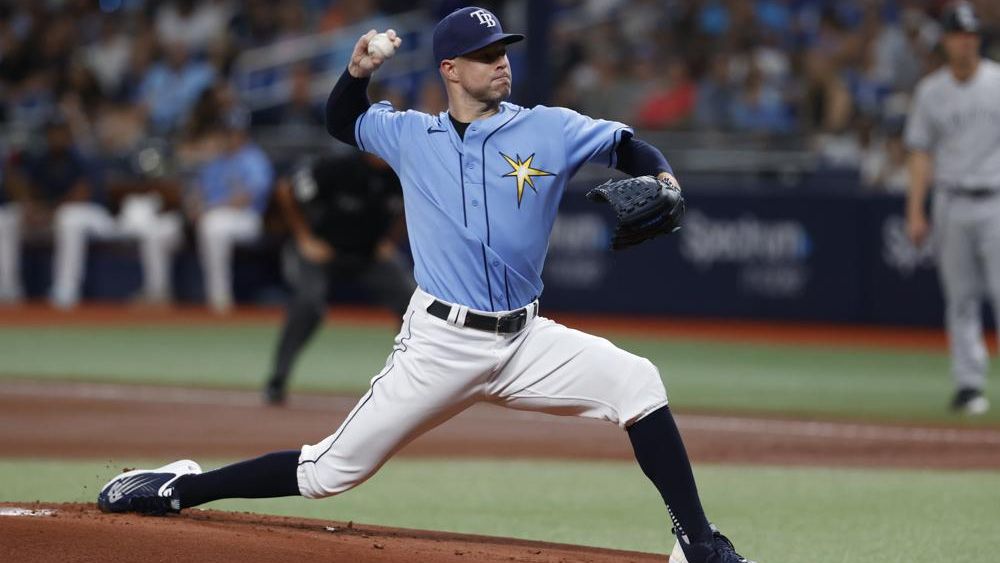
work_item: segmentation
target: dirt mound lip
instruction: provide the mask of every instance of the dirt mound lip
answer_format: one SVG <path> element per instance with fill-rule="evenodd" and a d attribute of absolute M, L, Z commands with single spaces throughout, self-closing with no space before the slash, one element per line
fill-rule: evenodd
<path fill-rule="evenodd" d="M 582 562 L 592 563 L 663 562 L 665 555 L 632 552 L 504 538 L 384 527 L 320 520 L 196 509 L 165 517 L 152 517 L 129 514 L 104 514 L 91 504 L 21 503 L 3 502 L 0 509 L 18 508 L 33 511 L 53 511 L 48 515 L 33 517 L 0 517 L 0 536 L 4 537 L 5 560 L 44 563 L 75 561 L 127 562 L 187 561 L 288 563 L 297 557 L 315 561 L 360 562 L 453 562 L 512 561 L 529 563 Z"/>

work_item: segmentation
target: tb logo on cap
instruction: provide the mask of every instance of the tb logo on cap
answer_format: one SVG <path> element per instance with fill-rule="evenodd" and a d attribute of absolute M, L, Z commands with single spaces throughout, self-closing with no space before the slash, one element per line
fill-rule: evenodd
<path fill-rule="evenodd" d="M 470 17 L 475 17 L 478 19 L 478 23 L 484 26 L 489 27 L 493 27 L 497 25 L 497 21 L 492 13 L 484 9 L 480 9 L 470 13 Z"/>

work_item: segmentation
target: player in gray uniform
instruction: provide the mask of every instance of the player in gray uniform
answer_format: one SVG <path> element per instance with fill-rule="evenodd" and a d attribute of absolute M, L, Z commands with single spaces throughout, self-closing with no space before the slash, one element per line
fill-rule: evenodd
<path fill-rule="evenodd" d="M 946 309 L 946 325 L 950 343 L 953 376 L 957 388 L 951 405 L 954 411 L 977 416 L 988 411 L 989 403 L 984 394 L 988 364 L 987 350 L 984 344 L 980 312 L 983 297 L 989 295 L 995 312 L 1000 310 L 1000 64 L 980 57 L 980 26 L 970 3 L 960 2 L 945 10 L 942 22 L 944 30 L 943 45 L 948 64 L 926 77 L 918 84 L 905 132 L 905 141 L 911 152 L 909 164 L 910 181 L 906 210 L 908 236 L 914 244 L 921 245 L 927 240 L 933 223 L 940 279 L 943 287 Z M 934 187 L 932 222 L 927 218 L 926 201 L 932 183 Z"/>

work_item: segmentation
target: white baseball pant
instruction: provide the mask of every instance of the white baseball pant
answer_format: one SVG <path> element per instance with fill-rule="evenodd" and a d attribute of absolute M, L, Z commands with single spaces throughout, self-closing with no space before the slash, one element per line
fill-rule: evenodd
<path fill-rule="evenodd" d="M 0 207 L 0 302 L 19 300 L 23 295 L 20 277 L 20 264 L 21 214 L 20 207 L 15 204 L 8 204 Z"/>
<path fill-rule="evenodd" d="M 148 213 L 140 220 L 130 215 L 126 220 L 116 221 L 104 207 L 91 202 L 63 204 L 55 214 L 55 239 L 52 298 L 55 305 L 62 307 L 74 307 L 79 300 L 89 239 L 113 240 L 124 239 L 138 239 L 144 279 L 144 292 L 146 297 L 155 300 L 169 299 L 171 293 L 170 282 L 170 259 L 182 243 L 182 220 L 178 213 Z M 131 196 L 137 198 L 143 198 L 151 196 Z"/>
<path fill-rule="evenodd" d="M 529 306 L 529 319 L 524 329 L 515 334 L 498 334 L 460 326 L 469 308 L 452 304 L 451 321 L 440 320 L 425 310 L 435 298 L 419 289 L 414 293 L 394 347 L 382 371 L 371 380 L 371 386 L 336 432 L 315 445 L 302 446 L 297 476 L 300 493 L 307 498 L 320 498 L 348 491 L 373 475 L 393 454 L 415 438 L 442 423 L 480 400 L 516 409 L 606 420 L 624 428 L 669 402 L 657 368 L 649 361 L 618 348 L 607 340 L 562 326 L 537 314 L 537 302 Z M 486 315 L 505 314 L 477 312 Z"/>
<path fill-rule="evenodd" d="M 198 247 L 205 283 L 206 296 L 210 306 L 218 312 L 228 311 L 233 305 L 232 273 L 232 260 L 233 248 L 236 244 L 253 242 L 261 235 L 262 223 L 260 215 L 252 209 L 240 209 L 229 207 L 218 207 L 206 211 L 198 221 L 197 228 Z"/>

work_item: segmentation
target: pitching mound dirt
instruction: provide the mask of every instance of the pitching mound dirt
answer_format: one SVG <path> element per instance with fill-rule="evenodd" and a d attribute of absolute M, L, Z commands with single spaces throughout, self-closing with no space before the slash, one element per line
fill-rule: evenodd
<path fill-rule="evenodd" d="M 664 561 L 665 555 L 618 551 L 568 545 L 415 530 L 396 529 L 339 522 L 213 511 L 189 510 L 179 515 L 160 517 L 102 514 L 93 505 L 71 504 L 6 504 L 0 504 L 0 532 L 3 560 L 12 562 L 63 563 L 69 557 L 76 562 L 175 562 L 179 561 L 261 563 L 287 563 L 291 561 L 382 562 L 454 562 L 509 561 L 538 563 L 575 562 L 612 563 Z M 12 507 L 50 514 L 9 516 Z"/>

